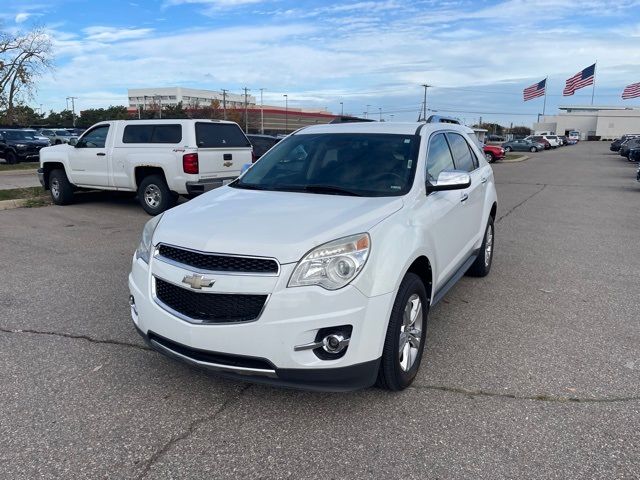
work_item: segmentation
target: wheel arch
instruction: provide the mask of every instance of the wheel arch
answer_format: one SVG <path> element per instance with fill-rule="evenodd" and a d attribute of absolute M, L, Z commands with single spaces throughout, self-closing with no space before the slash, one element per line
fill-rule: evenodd
<path fill-rule="evenodd" d="M 433 290 L 433 269 L 430 260 L 424 255 L 420 255 L 409 265 L 402 278 L 408 273 L 412 273 L 418 276 L 422 281 L 426 290 L 429 302 L 431 301 Z"/>
<path fill-rule="evenodd" d="M 43 164 L 44 182 L 44 187 L 47 191 L 49 188 L 49 180 L 51 172 L 55 170 L 62 170 L 66 173 L 65 165 L 61 162 L 46 162 Z"/>
<path fill-rule="evenodd" d="M 167 182 L 167 178 L 164 171 L 162 167 L 156 166 L 138 166 L 134 168 L 135 185 L 137 189 L 143 180 L 147 177 L 151 175 L 161 175 L 163 179 Z"/>

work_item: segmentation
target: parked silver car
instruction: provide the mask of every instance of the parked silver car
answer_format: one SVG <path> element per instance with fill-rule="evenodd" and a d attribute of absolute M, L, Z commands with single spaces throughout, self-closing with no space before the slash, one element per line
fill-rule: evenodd
<path fill-rule="evenodd" d="M 64 129 L 41 129 L 39 133 L 49 139 L 52 145 L 67 143 L 73 138 L 77 140 L 79 138 L 75 135 L 71 134 L 68 130 Z"/>

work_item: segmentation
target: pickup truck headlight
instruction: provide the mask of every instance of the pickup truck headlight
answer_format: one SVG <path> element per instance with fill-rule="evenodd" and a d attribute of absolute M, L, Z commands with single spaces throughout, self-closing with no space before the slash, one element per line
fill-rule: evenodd
<path fill-rule="evenodd" d="M 338 239 L 322 245 L 308 252 L 298 263 L 290 279 L 288 287 L 317 285 L 329 290 L 337 290 L 347 285 L 357 276 L 364 266 L 368 258 L 370 249 L 370 238 L 367 232 Z"/>
<path fill-rule="evenodd" d="M 163 214 L 160 214 L 149 220 L 145 225 L 143 229 L 142 236 L 139 246 L 136 250 L 135 255 L 136 259 L 142 259 L 145 263 L 149 263 L 151 252 L 153 246 L 152 241 L 153 234 L 157 226 L 161 219 Z"/>

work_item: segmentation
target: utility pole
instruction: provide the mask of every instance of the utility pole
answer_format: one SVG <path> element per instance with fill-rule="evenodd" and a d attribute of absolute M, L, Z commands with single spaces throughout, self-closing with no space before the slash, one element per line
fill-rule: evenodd
<path fill-rule="evenodd" d="M 159 95 L 157 95 L 157 96 L 159 100 L 159 104 L 158 102 L 159 108 L 159 119 L 162 119 L 162 97 Z"/>
<path fill-rule="evenodd" d="M 379 109 L 379 122 L 383 121 L 382 120 L 382 109 L 381 107 L 377 108 Z"/>
<path fill-rule="evenodd" d="M 245 121 L 245 133 L 248 133 L 248 113 L 247 96 L 247 92 L 250 90 L 246 87 L 243 88 L 244 92 Z"/>
<path fill-rule="evenodd" d="M 423 110 L 423 118 L 422 120 L 426 122 L 427 118 L 427 105 L 426 101 L 427 97 L 427 89 L 432 86 L 431 85 L 425 84 L 423 84 L 424 90 Z"/>
<path fill-rule="evenodd" d="M 260 128 L 261 134 L 264 134 L 264 120 L 263 101 L 263 91 L 266 89 L 264 88 L 260 88 L 260 100 L 261 120 L 261 130 Z"/>
<path fill-rule="evenodd" d="M 372 105 L 366 105 L 366 107 L 365 118 L 368 119 L 369 107 Z"/>
<path fill-rule="evenodd" d="M 223 97 L 223 119 L 225 120 L 227 119 L 226 104 L 226 95 L 228 91 L 227 89 L 222 89 Z"/>
<path fill-rule="evenodd" d="M 288 95 L 286 94 L 284 94 L 285 102 L 285 135 L 288 131 Z"/>
<path fill-rule="evenodd" d="M 75 99 L 79 98 L 77 97 L 72 96 L 66 98 L 67 102 L 67 111 L 68 109 L 68 100 L 71 100 L 72 106 L 72 124 L 74 128 L 76 123 L 75 114 Z"/>
<path fill-rule="evenodd" d="M 341 116 L 344 116 L 344 106 L 343 102 L 340 102 L 341 108 Z"/>

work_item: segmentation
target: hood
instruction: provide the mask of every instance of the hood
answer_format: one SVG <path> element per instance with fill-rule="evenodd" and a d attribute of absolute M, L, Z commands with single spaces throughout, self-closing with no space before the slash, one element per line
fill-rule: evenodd
<path fill-rule="evenodd" d="M 368 231 L 382 220 L 402 208 L 403 204 L 401 197 L 358 197 L 304 193 L 245 190 L 228 187 L 221 187 L 166 212 L 157 227 L 153 239 L 153 244 L 165 243 L 201 251 L 256 256 L 274 257 L 282 264 L 296 262 L 309 250 L 319 245 L 344 236 Z"/>

